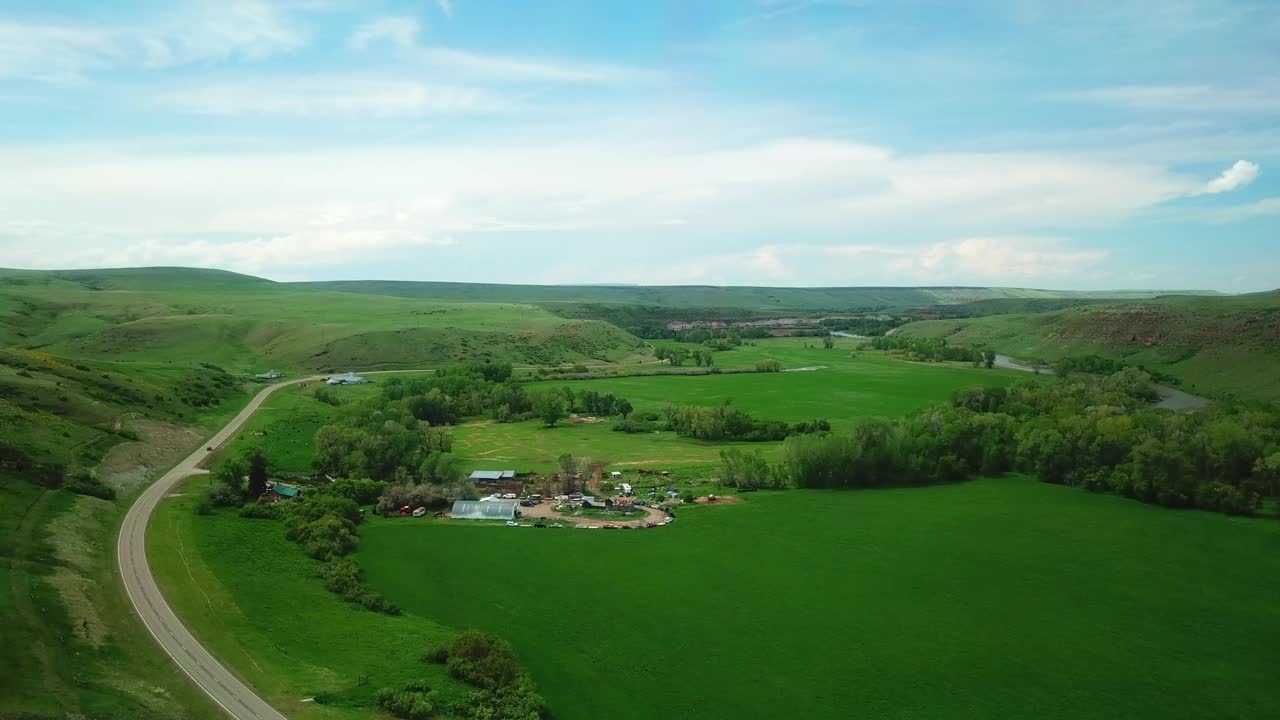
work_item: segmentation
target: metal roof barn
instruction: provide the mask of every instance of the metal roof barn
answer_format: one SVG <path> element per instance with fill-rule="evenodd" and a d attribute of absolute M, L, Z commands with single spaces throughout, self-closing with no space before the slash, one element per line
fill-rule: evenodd
<path fill-rule="evenodd" d="M 469 477 L 472 481 L 496 481 L 514 479 L 516 472 L 513 470 L 476 470 L 471 473 Z"/>
<path fill-rule="evenodd" d="M 454 519 L 507 520 L 513 520 L 516 516 L 518 504 L 516 501 L 490 501 L 486 502 L 474 501 L 460 501 L 454 503 L 451 514 Z"/>

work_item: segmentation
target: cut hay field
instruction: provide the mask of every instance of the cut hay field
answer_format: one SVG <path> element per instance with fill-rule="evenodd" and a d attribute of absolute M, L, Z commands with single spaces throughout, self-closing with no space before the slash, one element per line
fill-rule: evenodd
<path fill-rule="evenodd" d="M 446 629 L 482 628 L 511 640 L 561 720 L 600 718 L 876 717 L 881 718 L 1248 718 L 1269 716 L 1277 699 L 1270 679 L 1280 656 L 1280 526 L 1272 521 L 1168 510 L 1014 476 L 939 487 L 877 491 L 754 493 L 736 506 L 685 509 L 671 528 L 625 532 L 511 528 L 406 519 L 373 519 L 362 526 L 358 558 L 372 585 L 403 606 L 400 619 L 349 609 L 308 578 L 308 561 L 275 530 L 228 513 L 194 516 L 185 497 L 166 501 L 150 532 L 151 560 L 179 613 L 216 652 L 298 718 L 350 718 L 369 692 L 360 677 L 399 678 L 435 670 L 417 661 L 418 652 Z M 316 693 L 342 707 L 295 702 Z"/>

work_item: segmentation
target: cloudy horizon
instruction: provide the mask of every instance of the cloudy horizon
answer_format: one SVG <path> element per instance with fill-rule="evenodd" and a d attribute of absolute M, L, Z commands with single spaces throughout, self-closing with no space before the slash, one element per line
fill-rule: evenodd
<path fill-rule="evenodd" d="M 1280 11 L 1268 2 L 1084 2 L 1070 8 L 1033 0 L 979 2 L 961 11 L 948 3 L 835 0 L 748 0 L 709 3 L 603 4 L 564 0 L 528 8 L 486 0 L 353 3 L 337 0 L 131 2 L 58 8 L 20 0 L 0 12 L 0 267 L 47 269 L 166 265 L 214 267 L 280 280 L 368 279 L 563 284 L 827 286 L 961 285 L 1088 289 L 1149 288 L 1261 292 L 1280 283 Z"/>

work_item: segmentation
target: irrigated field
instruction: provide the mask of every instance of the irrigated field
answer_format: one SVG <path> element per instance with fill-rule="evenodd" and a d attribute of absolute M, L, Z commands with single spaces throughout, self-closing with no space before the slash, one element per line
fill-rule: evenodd
<path fill-rule="evenodd" d="M 500 633 L 519 649 L 560 719 L 795 717 L 814 718 L 1256 718 L 1273 714 L 1276 698 L 1271 675 L 1280 657 L 1280 527 L 1273 522 L 1167 510 L 1012 477 L 927 489 L 759 494 L 734 507 L 686 509 L 672 528 L 626 532 L 449 526 L 411 521 L 373 521 L 363 529 L 359 559 L 373 584 L 411 612 L 458 628 L 477 627 Z M 430 557 L 430 563 L 410 570 L 405 558 Z"/>
<path fill-rule="evenodd" d="M 736 506 L 685 509 L 672 528 L 623 532 L 492 527 L 409 519 L 373 519 L 362 526 L 358 558 L 372 585 L 400 603 L 406 615 L 393 619 L 345 606 L 309 576 L 314 565 L 268 521 L 242 519 L 231 513 L 194 517 L 188 497 L 167 501 L 152 526 L 152 563 L 182 617 L 222 656 L 297 718 L 365 717 L 348 705 L 367 703 L 372 684 L 437 672 L 416 658 L 447 627 L 488 629 L 512 640 L 560 718 L 876 717 L 881 718 L 1145 718 L 1266 717 L 1275 706 L 1270 676 L 1280 657 L 1280 524 L 1197 512 L 1177 512 L 1011 476 L 940 487 L 880 491 L 756 493 Z M 330 705 L 295 702 L 316 693 Z"/>
<path fill-rule="evenodd" d="M 840 426 L 858 417 L 903 415 L 930 404 L 946 400 L 955 389 L 987 385 L 1003 385 L 1032 378 L 1026 373 L 980 369 L 954 364 L 911 363 L 883 353 L 855 351 L 861 341 L 841 338 L 833 349 L 823 349 L 816 338 L 781 338 L 755 341 L 754 345 L 714 354 L 717 367 L 752 367 L 762 359 L 778 359 L 783 365 L 785 372 L 688 376 L 655 376 L 533 384 L 530 389 L 568 385 L 576 390 L 589 389 L 625 396 L 638 410 L 659 410 L 668 404 L 720 405 L 727 401 L 757 417 L 795 422 L 825 417 Z"/>

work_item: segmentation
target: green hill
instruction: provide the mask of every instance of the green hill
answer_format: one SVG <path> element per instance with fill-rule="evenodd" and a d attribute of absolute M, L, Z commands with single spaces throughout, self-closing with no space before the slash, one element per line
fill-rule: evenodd
<path fill-rule="evenodd" d="M 1164 291 L 1124 290 L 1100 292 L 978 287 L 866 287 L 798 288 L 693 286 L 551 285 L 506 285 L 439 282 L 339 281 L 302 283 L 294 285 L 319 290 L 445 300 L 478 300 L 541 303 L 604 303 L 687 308 L 735 308 L 740 310 L 841 311 L 958 303 L 1007 298 L 1088 298 L 1141 299 L 1174 292 L 1205 294 L 1209 291 Z"/>
<path fill-rule="evenodd" d="M 443 301 L 319 291 L 221 271 L 174 268 L 144 268 L 95 271 L 0 271 L 0 346 L 41 351 L 60 356 L 134 362 L 192 363 L 207 362 L 238 370 L 266 366 L 294 370 L 401 367 L 476 359 L 508 360 L 517 363 L 609 362 L 647 358 L 649 349 L 638 339 L 602 322 L 559 317 L 538 306 L 502 301 Z"/>
<path fill-rule="evenodd" d="M 921 337 L 942 337 L 955 344 L 985 346 L 1017 358 L 1053 361 L 1066 356 L 1098 354 L 1161 370 L 1179 378 L 1188 390 L 1217 395 L 1280 401 L 1280 293 L 1273 292 L 1231 297 L 1167 297 L 1140 303 L 1089 305 L 1045 313 L 917 322 L 902 327 L 900 334 Z"/>

